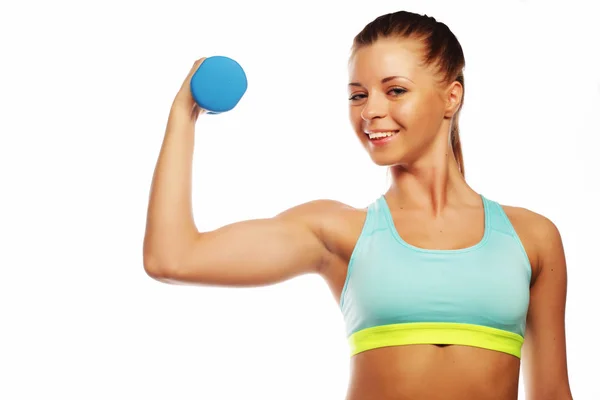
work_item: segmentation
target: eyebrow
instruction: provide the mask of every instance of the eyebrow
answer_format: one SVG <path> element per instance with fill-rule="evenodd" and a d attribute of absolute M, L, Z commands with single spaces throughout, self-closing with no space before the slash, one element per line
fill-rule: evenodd
<path fill-rule="evenodd" d="M 412 80 L 407 77 L 403 76 L 388 76 L 390 77 L 383 78 L 381 81 L 381 83 L 386 83 L 391 80 L 401 78 L 401 79 L 405 79 L 413 83 L 414 83 Z M 353 82 L 349 83 L 349 86 L 358 86 L 358 87 L 362 86 L 360 83 L 356 82 Z"/>

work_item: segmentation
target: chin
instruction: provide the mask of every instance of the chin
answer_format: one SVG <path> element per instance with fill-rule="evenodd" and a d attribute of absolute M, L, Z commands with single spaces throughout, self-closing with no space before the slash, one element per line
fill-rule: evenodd
<path fill-rule="evenodd" d="M 395 154 L 391 153 L 385 154 L 373 152 L 369 152 L 370 158 L 376 165 L 385 167 L 389 167 L 405 163 L 403 161 L 404 157 L 400 154 Z"/>
<path fill-rule="evenodd" d="M 362 135 L 364 137 L 360 137 L 363 147 L 368 154 L 372 161 L 374 163 L 379 166 L 388 167 L 405 163 L 409 150 L 403 141 L 399 141 L 400 137 L 398 134 L 391 140 L 383 142 L 374 143 Z"/>

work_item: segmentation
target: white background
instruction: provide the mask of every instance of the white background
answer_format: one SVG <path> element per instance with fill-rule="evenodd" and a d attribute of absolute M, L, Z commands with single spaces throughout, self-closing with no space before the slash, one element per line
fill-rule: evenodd
<path fill-rule="evenodd" d="M 245 69 L 250 83 L 246 95 L 232 112 L 216 116 L 202 116 L 198 124 L 193 177 L 194 216 L 199 229 L 205 230 L 243 219 L 271 216 L 291 206 L 317 198 L 331 198 L 362 208 L 387 188 L 386 170 L 373 165 L 352 133 L 347 118 L 347 59 L 352 39 L 371 19 L 399 8 L 428 14 L 450 25 L 466 52 L 466 100 L 460 124 L 468 182 L 485 196 L 505 204 L 526 207 L 551 218 L 562 232 L 568 261 L 569 283 L 566 324 L 570 381 L 576 400 L 599 399 L 599 254 L 598 147 L 600 96 L 598 45 L 600 31 L 593 1 L 545 1 L 457 2 L 389 1 L 299 2 L 185 1 L 167 2 L 101 1 L 6 1 L 0 7 L 0 235 L 0 399 L 343 399 L 349 377 L 348 351 L 340 312 L 324 281 L 310 275 L 270 287 L 242 289 L 166 285 L 150 279 L 143 271 L 142 248 L 149 189 L 171 101 L 196 58 L 222 54 L 236 59 Z"/>

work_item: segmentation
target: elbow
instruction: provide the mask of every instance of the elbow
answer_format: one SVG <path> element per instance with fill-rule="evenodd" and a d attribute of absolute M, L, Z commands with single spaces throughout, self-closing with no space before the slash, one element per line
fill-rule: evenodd
<path fill-rule="evenodd" d="M 164 281 L 172 277 L 177 269 L 178 263 L 172 258 L 157 255 L 155 252 L 151 252 L 144 248 L 143 259 L 143 265 L 145 273 L 152 278 L 160 281 Z"/>
<path fill-rule="evenodd" d="M 156 258 L 145 254 L 143 258 L 143 264 L 145 273 L 150 277 L 157 280 L 160 280 L 168 277 L 169 273 L 169 269 L 171 269 L 170 264 L 160 261 Z"/>
<path fill-rule="evenodd" d="M 172 235 L 168 238 L 164 236 L 159 237 L 151 232 L 147 232 L 144 238 L 142 249 L 144 270 L 148 276 L 160 280 L 172 278 L 180 269 L 182 262 L 186 257 L 187 250 L 189 246 L 190 240 L 182 235 Z"/>
<path fill-rule="evenodd" d="M 176 268 L 176 259 L 172 244 L 171 243 L 165 244 L 156 240 L 152 240 L 152 235 L 147 234 L 144 239 L 142 252 L 143 254 L 143 265 L 145 273 L 152 278 L 159 280 L 162 278 L 168 278 L 170 273 Z"/>
<path fill-rule="evenodd" d="M 187 276 L 182 271 L 179 267 L 180 264 L 173 262 L 160 262 L 151 257 L 144 257 L 144 270 L 149 277 L 161 283 L 178 285 L 179 284 L 185 284 L 189 283 Z"/>

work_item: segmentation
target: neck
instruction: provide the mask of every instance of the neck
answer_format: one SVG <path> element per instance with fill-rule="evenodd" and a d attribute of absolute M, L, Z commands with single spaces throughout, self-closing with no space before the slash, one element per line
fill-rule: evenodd
<path fill-rule="evenodd" d="M 392 181 L 390 188 L 386 194 L 386 198 L 399 207 L 424 209 L 428 210 L 435 216 L 439 216 L 448 204 L 470 203 L 474 201 L 479 201 L 479 197 L 468 185 L 460 172 L 451 148 L 444 150 L 441 155 L 427 159 L 423 158 L 410 165 L 397 166 L 391 167 Z"/>

